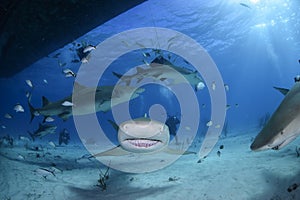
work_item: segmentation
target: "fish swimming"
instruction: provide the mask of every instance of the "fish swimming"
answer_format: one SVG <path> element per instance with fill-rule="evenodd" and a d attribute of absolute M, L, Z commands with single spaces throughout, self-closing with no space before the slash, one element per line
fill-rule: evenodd
<path fill-rule="evenodd" d="M 122 75 L 115 72 L 112 73 L 128 86 L 131 82 L 132 80 L 136 80 L 138 83 L 144 79 L 147 78 L 151 78 L 156 81 L 161 81 L 170 80 L 171 84 L 175 85 L 181 83 L 182 83 L 182 79 L 178 79 L 178 72 L 192 85 L 193 85 L 196 91 L 199 87 L 199 83 L 202 82 L 204 86 L 203 80 L 198 76 L 198 75 L 197 71 L 193 71 L 189 69 L 181 67 L 176 66 L 174 65 L 166 59 L 161 56 L 157 56 L 150 64 L 145 64 L 150 67 L 145 68 L 139 67 L 136 68 L 137 72 L 135 74 L 131 75 Z M 170 70 L 170 68 L 174 69 L 176 70 Z"/>
<path fill-rule="evenodd" d="M 280 149 L 288 144 L 293 141 L 296 137 L 300 135 L 300 82 L 296 82 L 290 90 L 281 88 L 275 88 L 285 95 L 285 97 L 279 106 L 273 114 L 267 123 L 256 137 L 254 141 L 250 146 L 251 150 L 255 151 L 271 149 L 276 150 Z"/>
<path fill-rule="evenodd" d="M 240 3 L 240 5 L 245 7 L 249 9 L 250 9 L 252 8 L 248 5 L 244 3 Z"/>
<path fill-rule="evenodd" d="M 45 124 L 39 124 L 39 128 L 35 131 L 33 132 L 35 133 L 32 133 L 28 131 L 28 132 L 34 142 L 35 138 L 39 137 L 41 138 L 49 134 L 54 134 L 56 130 L 57 126 L 53 125 Z"/>
<path fill-rule="evenodd" d="M 18 103 L 18 104 L 14 106 L 14 110 L 17 112 L 24 112 L 24 109 L 21 104 Z"/>
<path fill-rule="evenodd" d="M 83 53 L 87 53 L 91 51 L 96 49 L 96 46 L 91 45 L 87 45 L 83 50 Z"/>
<path fill-rule="evenodd" d="M 194 154 L 194 152 L 190 152 L 179 150 L 171 149 L 168 147 L 170 136 L 169 129 L 167 125 L 158 121 L 143 117 L 132 120 L 126 121 L 122 123 L 118 126 L 113 124 L 114 128 L 118 128 L 118 139 L 119 145 L 116 147 L 106 151 L 93 155 L 94 157 L 107 156 L 117 156 L 128 155 L 132 153 L 146 154 L 160 152 L 165 152 L 171 154 L 183 155 L 184 154 Z"/>
<path fill-rule="evenodd" d="M 50 102 L 46 97 L 42 97 L 43 106 L 40 108 L 35 108 L 28 102 L 31 114 L 31 118 L 30 122 L 33 120 L 34 116 L 42 115 L 46 118 L 50 116 L 57 116 L 65 121 L 72 115 L 83 115 L 101 111 L 106 112 L 110 110 L 112 106 L 128 101 L 128 99 L 133 99 L 138 97 L 140 93 L 144 92 L 145 88 L 138 88 L 136 91 L 134 87 L 126 86 L 117 86 L 119 87 L 111 86 L 97 86 L 95 93 L 95 105 L 86 103 L 85 99 L 86 95 L 90 95 L 94 90 L 93 88 L 89 88 L 81 85 L 75 82 L 74 87 L 78 92 L 76 97 L 71 95 L 55 102 Z M 76 105 L 76 112 L 73 113 L 72 106 L 65 106 L 64 102 L 68 102 L 72 103 L 72 98 L 77 98 L 80 103 Z M 110 105 L 113 99 L 114 105 Z M 114 95 L 111 94 L 114 90 Z"/>
<path fill-rule="evenodd" d="M 27 79 L 26 81 L 25 79 L 26 84 L 31 88 L 33 88 L 33 84 L 32 84 L 31 80 Z"/>

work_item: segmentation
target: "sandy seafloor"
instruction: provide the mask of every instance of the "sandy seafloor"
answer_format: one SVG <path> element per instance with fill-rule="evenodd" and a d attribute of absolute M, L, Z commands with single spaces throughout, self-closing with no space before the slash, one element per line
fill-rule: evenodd
<path fill-rule="evenodd" d="M 0 185 L 1 189 L 0 199 L 114 199 L 119 200 L 132 199 L 172 199 L 237 200 L 277 200 L 300 199 L 300 187 L 291 192 L 286 191 L 291 184 L 300 184 L 300 170 L 299 165 L 300 159 L 297 155 L 295 149 L 299 143 L 299 139 L 290 144 L 280 151 L 251 152 L 249 146 L 255 134 L 246 133 L 243 135 L 226 137 L 221 139 L 208 157 L 202 163 L 197 163 L 198 159 L 196 155 L 184 155 L 171 165 L 165 168 L 151 173 L 135 174 L 126 173 L 110 169 L 109 177 L 106 181 L 107 187 L 105 191 L 96 185 L 99 178 L 99 169 L 105 171 L 106 167 L 96 160 L 81 159 L 75 162 L 79 157 L 88 153 L 82 145 L 68 145 L 54 148 L 48 145 L 43 152 L 39 152 L 26 149 L 21 145 L 11 148 L 1 147 L 0 172 Z M 45 178 L 36 171 L 39 167 L 55 170 L 55 176 L 49 175 Z M 41 155 L 40 159 L 35 157 L 37 153 Z M 219 149 L 220 145 L 224 145 L 224 149 Z M 220 156 L 217 155 L 217 150 L 221 152 Z"/>

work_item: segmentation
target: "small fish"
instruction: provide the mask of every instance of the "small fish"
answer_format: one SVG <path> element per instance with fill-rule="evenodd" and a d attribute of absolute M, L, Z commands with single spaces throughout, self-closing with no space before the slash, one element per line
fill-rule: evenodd
<path fill-rule="evenodd" d="M 207 122 L 206 126 L 210 127 L 211 125 L 212 127 L 213 123 L 214 122 L 211 121 Z"/>
<path fill-rule="evenodd" d="M 49 116 L 47 117 L 46 117 L 44 121 L 47 122 L 53 122 L 54 120 L 55 119 Z"/>
<path fill-rule="evenodd" d="M 19 154 L 17 158 L 20 160 L 25 160 L 24 156 L 23 156 Z"/>
<path fill-rule="evenodd" d="M 205 84 L 203 82 L 199 82 L 196 87 L 198 89 L 196 90 L 201 90 L 205 88 Z"/>
<path fill-rule="evenodd" d="M 297 189 L 299 185 L 297 183 L 293 183 L 295 184 L 290 185 L 287 190 L 289 192 L 291 192 Z"/>
<path fill-rule="evenodd" d="M 216 128 L 220 128 L 221 126 L 219 124 L 214 127 Z"/>
<path fill-rule="evenodd" d="M 70 106 L 74 106 L 74 104 L 73 103 L 68 101 L 65 101 L 60 105 L 68 107 Z"/>
<path fill-rule="evenodd" d="M 27 137 L 23 136 L 19 136 L 19 140 L 25 141 L 26 142 L 30 142 L 30 139 Z"/>
<path fill-rule="evenodd" d="M 54 148 L 57 146 L 53 143 L 55 142 L 50 141 L 48 144 Z"/>
<path fill-rule="evenodd" d="M 91 56 L 91 54 L 88 54 L 88 55 L 82 58 L 81 61 L 83 63 L 88 63 Z"/>
<path fill-rule="evenodd" d="M 55 176 L 55 175 L 54 171 L 44 168 L 39 168 L 35 170 L 34 171 L 34 172 L 40 175 L 46 179 L 47 177 L 47 176 L 51 175 Z"/>
<path fill-rule="evenodd" d="M 26 97 L 29 98 L 30 94 L 30 92 L 26 92 Z"/>
<path fill-rule="evenodd" d="M 33 84 L 32 84 L 31 80 L 27 79 L 26 82 L 29 87 L 33 88 Z"/>
<path fill-rule="evenodd" d="M 72 70 L 68 69 L 64 69 L 63 72 L 65 75 L 65 77 L 72 77 L 70 76 L 75 77 L 76 77 L 76 75 Z"/>
<path fill-rule="evenodd" d="M 227 110 L 232 106 L 228 104 L 227 104 L 226 106 L 226 110 Z"/>
<path fill-rule="evenodd" d="M 240 5 L 250 9 L 252 8 L 248 5 L 244 3 L 240 3 Z"/>
<path fill-rule="evenodd" d="M 17 112 L 24 112 L 24 107 L 23 109 L 22 105 L 18 104 L 14 106 L 14 110 Z"/>
<path fill-rule="evenodd" d="M 188 126 L 187 126 L 184 128 L 188 131 L 191 131 L 191 128 Z"/>
<path fill-rule="evenodd" d="M 8 119 L 12 119 L 13 117 L 11 114 L 7 113 L 3 116 Z"/>
<path fill-rule="evenodd" d="M 225 89 L 228 93 L 229 89 L 229 86 L 226 84 L 224 84 Z"/>
<path fill-rule="evenodd" d="M 219 151 L 217 151 L 218 158 L 219 157 L 221 156 L 221 152 Z"/>
<path fill-rule="evenodd" d="M 1 125 L 1 128 L 6 129 L 6 126 L 5 125 Z"/>
<path fill-rule="evenodd" d="M 91 51 L 96 49 L 96 46 L 90 45 L 86 46 L 83 50 L 83 53 L 87 53 Z"/>
<path fill-rule="evenodd" d="M 148 57 L 150 57 L 150 53 L 146 52 L 147 53 L 144 52 L 142 53 L 145 58 Z"/>
<path fill-rule="evenodd" d="M 148 66 L 150 66 L 150 65 L 146 60 L 142 60 L 144 61 L 142 62 Z"/>
<path fill-rule="evenodd" d="M 43 79 L 43 82 L 46 84 L 48 84 L 48 81 L 45 79 Z"/>
<path fill-rule="evenodd" d="M 239 107 L 239 103 L 238 105 L 236 102 L 235 107 Z"/>
<path fill-rule="evenodd" d="M 213 91 L 214 90 L 216 89 L 216 85 L 215 81 L 213 81 L 211 86 Z"/>
<path fill-rule="evenodd" d="M 88 63 L 88 59 L 85 57 L 81 59 L 81 62 L 84 63 Z"/>
<path fill-rule="evenodd" d="M 224 149 L 224 145 L 220 145 L 219 149 Z"/>

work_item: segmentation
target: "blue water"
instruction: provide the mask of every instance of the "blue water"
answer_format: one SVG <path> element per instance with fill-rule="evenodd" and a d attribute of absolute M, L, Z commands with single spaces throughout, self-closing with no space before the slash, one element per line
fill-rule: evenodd
<path fill-rule="evenodd" d="M 261 1 L 255 4 L 250 1 L 242 1 L 250 7 L 242 6 L 240 1 L 231 0 L 217 1 L 192 0 L 188 1 L 172 0 L 149 0 L 100 26 L 79 38 L 75 42 L 97 45 L 109 37 L 126 30 L 144 27 L 164 27 L 184 33 L 195 40 L 204 47 L 216 64 L 222 76 L 224 83 L 228 84 L 230 89 L 227 93 L 227 103 L 231 106 L 226 115 L 226 120 L 230 129 L 246 131 L 258 125 L 260 117 L 264 116 L 267 112 L 272 113 L 282 100 L 282 95 L 271 87 L 276 86 L 290 88 L 293 84 L 293 78 L 300 73 L 298 60 L 300 56 L 300 20 L 300 2 L 295 0 Z M 23 71 L 10 78 L 0 80 L 1 102 L 0 107 L 1 113 L 0 124 L 6 126 L 0 130 L 1 135 L 9 134 L 15 137 L 37 129 L 38 123 L 42 122 L 42 117 L 37 117 L 33 122 L 29 124 L 30 116 L 25 94 L 28 90 L 32 95 L 31 104 L 40 108 L 42 95 L 46 97 L 51 101 L 59 100 L 71 94 L 74 81 L 74 77 L 66 78 L 61 70 L 68 68 L 76 72 L 82 64 L 70 62 L 77 56 L 71 49 L 73 45 L 69 44 L 38 61 Z M 153 85 L 153 91 L 160 91 L 155 93 L 146 88 L 146 93 L 132 102 L 131 114 L 133 118 L 144 116 L 153 104 L 162 104 L 170 115 L 180 115 L 178 102 L 172 93 Z M 125 73 L 131 66 L 142 64 L 142 55 L 137 52 L 121 57 L 112 64 L 111 70 L 118 65 L 118 73 Z M 203 91 L 196 92 L 200 105 L 208 105 L 201 109 L 200 134 L 207 128 L 205 124 L 210 118 L 210 97 L 206 87 Z M 65 122 L 55 116 L 54 124 L 58 126 L 57 132 L 67 128 L 71 134 L 71 140 L 75 142 L 79 141 L 72 117 Z M 116 142 L 116 133 L 105 120 L 112 119 L 111 113 L 107 113 L 98 113 L 98 117 L 105 128 L 111 140 Z M 118 79 L 109 72 L 103 78 L 100 84 L 115 84 Z M 15 113 L 13 107 L 18 103 L 24 106 L 25 113 Z M 58 134 L 44 137 L 44 141 L 57 140 Z M 28 79 L 32 81 L 34 88 L 30 88 L 24 81 Z M 13 119 L 3 118 L 6 113 L 13 114 Z M 56 53 L 60 53 L 59 58 L 52 58 Z M 67 64 L 63 67 L 59 66 L 59 62 Z M 45 78 L 48 83 L 43 83 Z"/>

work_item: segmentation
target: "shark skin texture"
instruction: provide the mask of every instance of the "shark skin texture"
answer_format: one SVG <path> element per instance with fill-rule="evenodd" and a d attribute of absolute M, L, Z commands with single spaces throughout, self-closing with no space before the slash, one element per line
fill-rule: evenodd
<path fill-rule="evenodd" d="M 289 91 L 288 89 L 273 87 L 279 91 L 286 96 L 285 97 L 279 106 L 273 114 L 270 119 L 260 132 L 256 137 L 250 147 L 254 151 L 258 151 L 265 150 L 269 149 L 278 150 L 282 148 L 287 145 L 295 139 L 300 135 L 300 82 L 296 82 L 293 87 Z"/>

